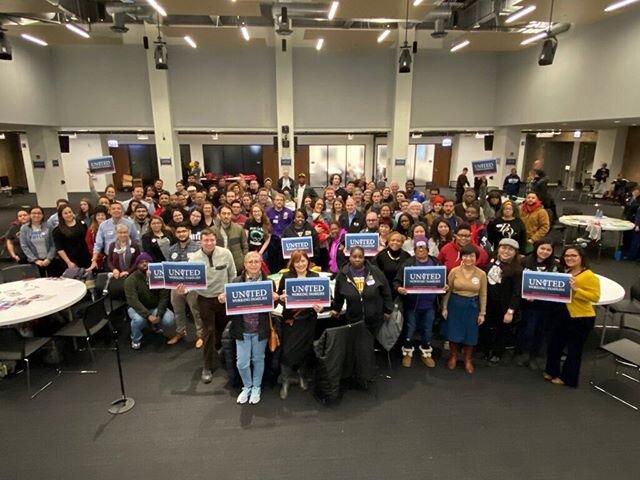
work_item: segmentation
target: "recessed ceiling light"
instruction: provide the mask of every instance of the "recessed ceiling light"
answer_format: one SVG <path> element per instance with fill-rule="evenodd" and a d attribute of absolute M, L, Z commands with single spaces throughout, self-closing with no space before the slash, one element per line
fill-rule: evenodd
<path fill-rule="evenodd" d="M 423 4 L 423 0 L 414 0 L 413 4 L 414 8 L 415 6 L 419 6 L 422 2 Z"/>
<path fill-rule="evenodd" d="M 391 32 L 391 30 L 387 28 L 378 36 L 377 41 L 379 43 L 383 42 L 389 35 Z"/>
<path fill-rule="evenodd" d="M 90 34 L 85 30 L 77 25 L 73 23 L 65 23 L 65 27 L 69 30 L 78 35 L 84 38 L 90 38 Z"/>
<path fill-rule="evenodd" d="M 318 51 L 322 49 L 324 43 L 324 39 L 323 38 L 319 38 L 317 41 L 315 49 Z"/>
<path fill-rule="evenodd" d="M 184 40 L 193 48 L 197 48 L 197 45 L 193 39 L 189 36 L 184 36 Z"/>
<path fill-rule="evenodd" d="M 513 22 L 531 13 L 536 10 L 536 6 L 534 5 L 530 5 L 530 6 L 522 8 L 508 17 L 504 22 L 508 24 Z"/>
<path fill-rule="evenodd" d="M 470 42 L 469 40 L 465 40 L 463 41 L 458 43 L 452 46 L 450 50 L 451 52 L 455 52 L 464 48 L 470 44 Z"/>
<path fill-rule="evenodd" d="M 530 44 L 547 37 L 547 32 L 542 32 L 540 33 L 532 36 L 526 39 L 521 42 L 521 45 L 526 45 Z"/>
<path fill-rule="evenodd" d="M 331 5 L 330 9 L 328 13 L 328 18 L 329 20 L 333 20 L 337 11 L 339 5 L 339 1 L 333 1 Z"/>
<path fill-rule="evenodd" d="M 621 0 L 611 4 L 607 7 L 606 7 L 604 11 L 607 12 L 615 11 L 616 10 L 637 2 L 639 0 Z"/>
<path fill-rule="evenodd" d="M 248 41 L 250 40 L 250 35 L 247 27 L 245 26 L 247 25 L 243 25 L 241 28 L 241 32 L 245 40 Z"/>
<path fill-rule="evenodd" d="M 48 46 L 47 42 L 31 35 L 23 33 L 22 35 L 21 35 L 24 39 L 42 46 Z"/>
<path fill-rule="evenodd" d="M 163 7 L 158 4 L 156 0 L 147 0 L 147 3 L 153 8 L 162 16 L 167 16 L 167 12 L 166 11 Z"/>

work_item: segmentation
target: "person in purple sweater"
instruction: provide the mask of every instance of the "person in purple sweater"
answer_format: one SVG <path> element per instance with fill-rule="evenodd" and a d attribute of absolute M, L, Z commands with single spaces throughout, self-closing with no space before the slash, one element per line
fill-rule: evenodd
<path fill-rule="evenodd" d="M 393 291 L 404 297 L 404 311 L 406 322 L 406 333 L 402 348 L 403 357 L 402 364 L 405 368 L 411 367 L 414 350 L 413 337 L 417 329 L 420 336 L 420 343 L 419 348 L 421 355 L 421 360 L 427 368 L 433 368 L 437 365 L 432 357 L 431 339 L 435 315 L 435 308 L 436 294 L 415 294 L 407 295 L 408 291 L 404 287 L 404 271 L 406 267 L 423 266 L 439 266 L 437 259 L 429 255 L 427 237 L 414 237 L 414 248 L 415 256 L 408 259 L 399 269 L 393 283 Z"/>
<path fill-rule="evenodd" d="M 275 195 L 273 200 L 274 206 L 266 210 L 266 213 L 272 225 L 272 236 L 277 237 L 278 240 L 282 238 L 284 231 L 291 223 L 293 219 L 293 212 L 284 206 L 284 196 L 280 193 Z"/>

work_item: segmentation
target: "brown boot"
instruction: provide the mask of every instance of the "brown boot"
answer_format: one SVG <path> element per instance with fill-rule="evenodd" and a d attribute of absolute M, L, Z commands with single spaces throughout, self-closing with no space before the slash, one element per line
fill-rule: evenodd
<path fill-rule="evenodd" d="M 458 344 L 453 342 L 449 342 L 449 356 L 447 364 L 448 368 L 452 370 L 456 368 L 457 358 L 458 348 Z"/>
<path fill-rule="evenodd" d="M 177 343 L 183 339 L 186 335 L 186 332 L 177 332 L 174 336 L 167 341 L 167 345 L 173 345 Z"/>
<path fill-rule="evenodd" d="M 402 352 L 403 356 L 402 361 L 402 366 L 406 368 L 410 368 L 412 364 L 412 358 L 414 350 L 414 348 L 413 347 L 409 348 L 402 347 Z"/>
<path fill-rule="evenodd" d="M 430 346 L 426 349 L 421 346 L 419 347 L 421 354 L 421 359 L 424 365 L 429 368 L 433 368 L 437 365 L 432 357 L 432 354 L 433 350 Z"/>
<path fill-rule="evenodd" d="M 466 372 L 470 374 L 474 372 L 474 367 L 472 359 L 474 347 L 470 345 L 464 345 L 463 347 L 464 359 L 464 367 Z"/>

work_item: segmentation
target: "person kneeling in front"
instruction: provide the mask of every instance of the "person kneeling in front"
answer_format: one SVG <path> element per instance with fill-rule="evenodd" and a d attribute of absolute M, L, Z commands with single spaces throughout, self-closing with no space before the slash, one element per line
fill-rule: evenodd
<path fill-rule="evenodd" d="M 175 321 L 173 312 L 168 309 L 170 302 L 170 295 L 167 289 L 150 289 L 147 276 L 148 265 L 152 258 L 148 253 L 142 253 L 137 258 L 135 264 L 136 271 L 128 276 L 124 284 L 125 295 L 128 306 L 128 314 L 131 319 L 131 348 L 135 350 L 140 349 L 143 335 L 142 329 L 149 324 L 156 333 L 162 334 L 163 330 L 173 326 Z"/>
<path fill-rule="evenodd" d="M 258 404 L 261 398 L 261 386 L 265 362 L 265 353 L 269 332 L 269 313 L 254 313 L 250 314 L 235 315 L 231 317 L 230 334 L 236 340 L 237 360 L 237 367 L 243 383 L 243 387 L 237 399 L 238 404 Z M 256 252 L 251 252 L 245 255 L 243 273 L 234 279 L 232 283 L 263 281 L 268 280 L 261 270 L 262 256 Z M 224 304 L 227 296 L 223 293 L 218 296 L 219 303 Z M 273 292 L 274 302 L 277 298 L 277 294 Z"/>

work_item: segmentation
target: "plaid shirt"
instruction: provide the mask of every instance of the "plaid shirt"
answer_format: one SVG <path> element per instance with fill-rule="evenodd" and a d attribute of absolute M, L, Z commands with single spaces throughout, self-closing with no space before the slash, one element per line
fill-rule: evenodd
<path fill-rule="evenodd" d="M 198 251 L 200 247 L 197 242 L 191 241 L 193 240 L 188 240 L 184 248 L 180 246 L 180 242 L 177 242 L 169 248 L 169 257 L 166 261 L 179 262 L 188 261 L 194 253 Z"/>

